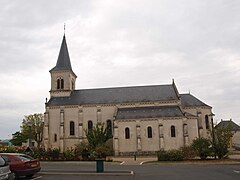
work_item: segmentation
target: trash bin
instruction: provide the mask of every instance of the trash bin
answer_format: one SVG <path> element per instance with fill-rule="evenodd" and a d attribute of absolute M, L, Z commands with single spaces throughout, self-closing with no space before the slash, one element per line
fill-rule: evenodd
<path fill-rule="evenodd" d="M 96 159 L 96 169 L 97 173 L 105 172 L 104 171 L 104 159 Z"/>

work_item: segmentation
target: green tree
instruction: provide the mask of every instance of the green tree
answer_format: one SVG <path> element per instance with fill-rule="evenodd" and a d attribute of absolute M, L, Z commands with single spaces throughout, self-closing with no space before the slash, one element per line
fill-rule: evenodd
<path fill-rule="evenodd" d="M 27 137 L 32 136 L 29 138 L 31 138 L 37 142 L 37 146 L 39 147 L 41 142 L 42 142 L 43 134 L 43 114 L 38 113 L 40 114 L 34 113 L 36 114 L 31 114 L 25 117 L 22 122 L 21 129 L 22 134 Z"/>
<path fill-rule="evenodd" d="M 102 145 L 110 138 L 107 132 L 106 128 L 105 128 L 103 123 L 97 123 L 96 126 L 91 129 L 85 130 L 87 139 L 89 144 L 90 148 L 95 149 L 96 149 L 97 146 Z"/>
<path fill-rule="evenodd" d="M 13 136 L 11 140 L 10 141 L 13 145 L 17 146 L 21 146 L 23 142 L 26 142 L 28 137 L 24 135 L 19 131 L 18 131 L 13 134 L 11 135 Z"/>
<path fill-rule="evenodd" d="M 209 140 L 210 139 L 202 138 L 196 138 L 198 139 L 194 139 L 192 144 L 192 148 L 196 151 L 197 155 L 202 159 L 206 159 L 207 157 L 208 156 L 209 156 L 211 152 L 211 147 L 210 149 L 211 143 Z"/>
<path fill-rule="evenodd" d="M 88 147 L 88 152 L 90 152 L 90 156 L 92 156 L 102 158 L 106 157 L 107 155 L 111 155 L 113 151 L 112 150 L 112 143 L 109 142 L 111 141 L 107 141 L 112 137 L 110 133 L 109 134 L 107 128 L 104 127 L 104 123 L 97 123 L 96 126 L 91 129 L 85 130 L 86 136 L 88 141 L 89 149 Z"/>
<path fill-rule="evenodd" d="M 221 159 L 228 153 L 228 149 L 232 135 L 231 127 L 227 126 L 227 127 L 223 128 L 225 127 L 218 128 L 214 128 L 214 135 L 212 131 L 211 133 L 212 137 L 212 142 L 211 142 L 213 147 L 214 153 L 219 157 L 217 158 Z"/>

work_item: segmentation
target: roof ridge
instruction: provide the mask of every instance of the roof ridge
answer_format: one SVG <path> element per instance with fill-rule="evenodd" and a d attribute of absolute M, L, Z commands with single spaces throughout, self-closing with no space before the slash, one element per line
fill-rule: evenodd
<path fill-rule="evenodd" d="M 133 88 L 148 87 L 153 87 L 168 86 L 172 86 L 172 84 L 166 84 L 162 85 L 143 85 L 137 86 L 139 85 L 133 86 L 124 86 L 110 87 L 106 87 L 100 88 L 102 87 L 97 88 L 93 88 L 81 89 L 73 90 L 76 91 L 91 90 L 100 90 L 105 89 L 103 90 L 109 89 L 113 89 L 128 88 Z"/>

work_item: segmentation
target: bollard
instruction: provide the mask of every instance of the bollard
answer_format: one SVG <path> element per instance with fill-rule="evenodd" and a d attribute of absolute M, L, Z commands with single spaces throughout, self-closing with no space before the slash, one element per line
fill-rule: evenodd
<path fill-rule="evenodd" d="M 96 159 L 96 171 L 97 173 L 101 173 L 104 172 L 104 159 Z"/>
<path fill-rule="evenodd" d="M 136 155 L 134 155 L 134 161 L 136 161 Z"/>

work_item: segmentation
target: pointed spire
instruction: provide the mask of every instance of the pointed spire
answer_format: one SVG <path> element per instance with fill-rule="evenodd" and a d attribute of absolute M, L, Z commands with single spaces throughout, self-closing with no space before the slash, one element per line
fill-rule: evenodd
<path fill-rule="evenodd" d="M 71 70 L 72 72 L 72 69 L 69 55 L 66 41 L 65 34 L 64 32 L 64 34 L 60 50 L 56 66 L 52 69 L 49 71 L 64 70 Z"/>

